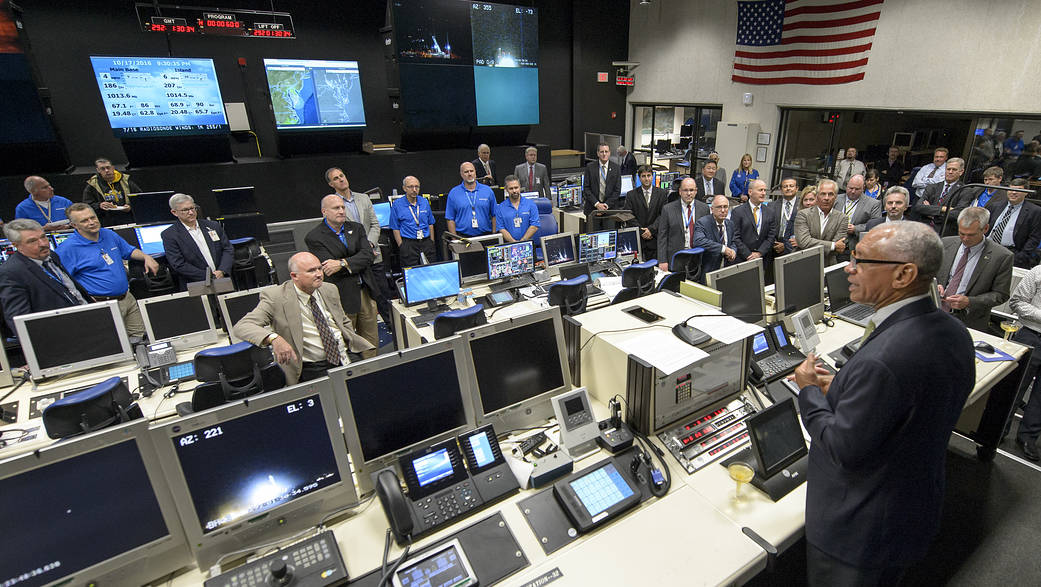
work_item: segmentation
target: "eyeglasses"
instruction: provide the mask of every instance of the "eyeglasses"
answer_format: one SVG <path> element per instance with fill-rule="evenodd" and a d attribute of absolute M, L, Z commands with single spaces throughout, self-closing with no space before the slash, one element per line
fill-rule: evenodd
<path fill-rule="evenodd" d="M 197 206 L 191 206 L 193 207 L 184 208 L 176 210 L 174 211 L 181 213 L 197 212 L 200 208 Z"/>
<path fill-rule="evenodd" d="M 856 269 L 858 264 L 886 264 L 899 265 L 911 262 L 904 261 L 871 259 L 863 258 L 858 258 L 855 256 L 851 256 L 849 266 L 852 269 Z"/>

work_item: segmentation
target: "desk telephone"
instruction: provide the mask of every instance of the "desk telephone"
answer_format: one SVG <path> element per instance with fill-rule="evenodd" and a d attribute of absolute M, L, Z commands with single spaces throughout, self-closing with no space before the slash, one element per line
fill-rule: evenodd
<path fill-rule="evenodd" d="M 373 474 L 374 487 L 397 543 L 402 546 L 412 538 L 424 534 L 492 503 L 520 488 L 503 456 L 492 425 L 487 425 L 476 430 L 400 457 L 398 466 L 404 477 L 407 493 L 402 491 L 400 479 L 394 467 L 385 468 Z"/>
<path fill-rule="evenodd" d="M 755 384 L 765 384 L 790 374 L 807 357 L 796 346 L 792 344 L 790 335 L 780 322 L 769 326 L 764 331 L 754 335 L 752 348 L 753 354 L 750 364 L 751 373 L 750 377 Z"/>

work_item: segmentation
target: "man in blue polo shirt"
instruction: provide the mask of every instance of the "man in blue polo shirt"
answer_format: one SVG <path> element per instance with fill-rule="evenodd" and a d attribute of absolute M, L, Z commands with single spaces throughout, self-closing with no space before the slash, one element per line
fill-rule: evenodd
<path fill-rule="evenodd" d="M 86 289 L 96 301 L 117 300 L 131 342 L 139 342 L 145 338 L 144 324 L 135 297 L 130 293 L 127 272 L 122 261 L 132 258 L 143 262 L 147 271 L 154 274 L 158 271 L 158 263 L 150 256 L 132 246 L 110 229 L 102 228 L 95 212 L 87 203 L 77 203 L 70 206 L 66 212 L 76 232 L 57 247 L 56 252 L 69 275 Z"/>
<path fill-rule="evenodd" d="M 446 217 L 448 231 L 465 236 L 477 236 L 494 232 L 496 228 L 494 210 L 496 203 L 494 194 L 489 186 L 477 182 L 477 173 L 472 162 L 465 162 L 460 165 L 460 174 L 462 183 L 452 188 L 447 196 Z"/>
<path fill-rule="evenodd" d="M 521 187 L 519 178 L 514 175 L 506 176 L 504 181 L 507 198 L 495 208 L 495 216 L 502 235 L 505 242 L 514 242 L 530 240 L 537 231 L 540 224 L 538 210 L 534 201 L 521 196 Z"/>
<path fill-rule="evenodd" d="M 29 196 L 17 205 L 15 211 L 15 217 L 36 220 L 46 231 L 68 228 L 67 208 L 73 204 L 71 200 L 55 195 L 53 187 L 46 179 L 38 176 L 28 176 L 23 184 Z"/>
<path fill-rule="evenodd" d="M 425 255 L 427 263 L 436 259 L 433 231 L 435 219 L 427 199 L 419 196 L 420 181 L 415 176 L 406 176 L 403 181 L 405 196 L 394 201 L 392 205 L 389 224 L 399 248 L 400 264 L 402 268 L 422 264 L 421 254 Z"/>

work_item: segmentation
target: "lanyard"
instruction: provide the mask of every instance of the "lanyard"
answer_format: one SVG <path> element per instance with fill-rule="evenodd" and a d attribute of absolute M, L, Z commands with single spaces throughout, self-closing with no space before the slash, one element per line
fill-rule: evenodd
<path fill-rule="evenodd" d="M 471 206 L 472 215 L 475 219 L 477 217 L 476 212 L 476 190 L 472 191 L 468 190 L 464 187 L 464 191 L 466 194 L 468 199 Z"/>
<path fill-rule="evenodd" d="M 414 211 L 411 204 L 407 205 L 411 214 L 414 219 L 417 229 L 422 230 L 420 223 L 419 216 L 420 209 L 419 211 L 418 199 Z"/>
<path fill-rule="evenodd" d="M 47 208 L 45 208 L 41 205 L 34 199 L 30 198 L 46 219 L 47 223 L 51 223 L 53 204 L 53 200 L 49 201 Z"/>
<path fill-rule="evenodd" d="M 681 207 L 681 212 L 684 221 L 684 225 L 687 226 L 691 224 L 693 220 L 693 216 L 695 212 L 692 206 L 693 202 L 685 207 Z"/>

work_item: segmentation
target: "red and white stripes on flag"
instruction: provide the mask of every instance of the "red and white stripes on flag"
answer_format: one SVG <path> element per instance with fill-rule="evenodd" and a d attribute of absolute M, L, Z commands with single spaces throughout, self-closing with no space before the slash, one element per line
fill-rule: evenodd
<path fill-rule="evenodd" d="M 862 80 L 884 0 L 863 0 L 842 2 L 833 0 L 751 0 L 738 2 L 739 9 L 733 81 L 751 84 L 800 84 L 823 85 L 848 83 Z"/>

